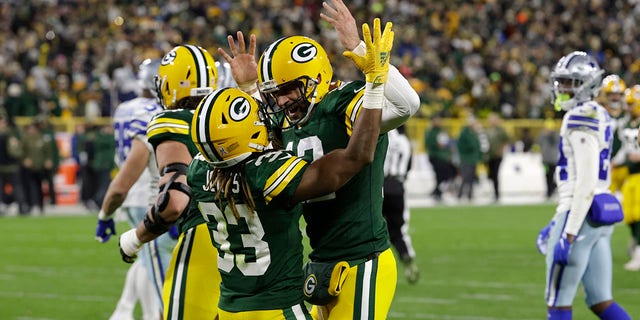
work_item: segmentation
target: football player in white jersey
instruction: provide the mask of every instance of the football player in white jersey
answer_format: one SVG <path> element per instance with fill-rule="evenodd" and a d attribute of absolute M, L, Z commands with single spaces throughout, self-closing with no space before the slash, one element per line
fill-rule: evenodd
<path fill-rule="evenodd" d="M 233 77 L 233 76 L 230 64 L 228 62 L 224 62 L 216 61 L 215 64 L 217 70 L 218 78 L 218 84 L 217 88 L 237 87 L 237 85 Z"/>
<path fill-rule="evenodd" d="M 556 173 L 556 180 L 558 184 L 559 202 L 549 230 L 546 252 L 546 285 L 545 296 L 548 309 L 547 320 L 563 320 L 572 319 L 572 306 L 579 283 L 584 286 L 587 306 L 602 320 L 624 320 L 631 319 L 627 312 L 614 301 L 612 293 L 612 260 L 610 242 L 614 224 L 622 219 L 622 209 L 616 197 L 609 193 L 610 175 L 610 151 L 612 144 L 612 120 L 606 109 L 593 100 L 600 90 L 603 71 L 592 57 L 581 51 L 574 51 L 560 59 L 551 74 L 555 105 L 565 111 L 561 129 L 560 153 Z"/>
<path fill-rule="evenodd" d="M 96 239 L 103 243 L 109 240 L 110 236 L 116 234 L 113 218 L 115 211 L 119 208 L 133 228 L 143 220 L 147 210 L 153 203 L 158 192 L 159 173 L 154 153 L 146 135 L 147 124 L 154 115 L 163 109 L 159 104 L 155 95 L 154 77 L 158 71 L 159 61 L 146 59 L 140 66 L 138 77 L 142 92 L 137 98 L 120 104 L 115 111 L 113 116 L 116 151 L 115 159 L 119 172 L 110 184 L 100 211 L 96 231 Z M 145 245 L 139 258 L 129 269 L 121 297 L 111 319 L 133 319 L 133 312 L 138 299 L 140 302 L 144 319 L 158 319 L 162 314 L 162 301 L 161 296 L 165 273 L 176 241 L 168 233 Z"/>

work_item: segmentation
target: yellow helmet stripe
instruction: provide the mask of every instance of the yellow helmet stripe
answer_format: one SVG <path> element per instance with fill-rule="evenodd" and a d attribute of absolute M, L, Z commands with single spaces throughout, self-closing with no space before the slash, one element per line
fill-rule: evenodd
<path fill-rule="evenodd" d="M 287 161 L 267 179 L 264 190 L 263 195 L 267 204 L 274 198 L 278 196 L 295 176 L 297 175 L 307 162 L 300 158 L 296 157 L 292 157 Z"/>
<path fill-rule="evenodd" d="M 183 135 L 189 135 L 189 125 L 186 121 L 177 119 L 159 118 L 153 121 L 148 125 L 147 132 L 148 138 L 159 134 L 166 133 L 173 133 Z"/>
<path fill-rule="evenodd" d="M 273 53 L 279 45 L 285 38 L 281 38 L 268 47 L 263 54 L 259 62 L 260 69 L 261 73 L 260 76 L 262 77 L 261 81 L 267 81 L 273 79 L 272 67 L 272 63 Z"/>
<path fill-rule="evenodd" d="M 213 144 L 213 137 L 210 136 L 209 125 L 211 121 L 211 117 L 213 105 L 212 101 L 224 91 L 224 90 L 218 90 L 213 93 L 206 96 L 201 102 L 199 106 L 199 111 L 197 115 L 196 126 L 193 130 L 196 135 L 198 143 L 202 148 L 206 156 L 209 157 L 213 156 L 217 159 L 208 159 L 214 162 L 214 160 L 221 161 L 222 157 L 217 152 Z"/>
<path fill-rule="evenodd" d="M 207 61 L 203 52 L 201 48 L 193 45 L 184 45 L 188 49 L 192 56 L 196 67 L 195 71 L 197 76 L 197 87 L 200 88 L 209 87 L 210 80 L 209 77 L 208 67 Z M 216 66 L 210 66 L 215 67 Z"/>
<path fill-rule="evenodd" d="M 364 86 L 360 89 L 359 89 L 354 97 L 350 102 L 345 112 L 345 125 L 347 130 L 347 134 L 351 137 L 353 130 L 353 125 L 359 114 L 362 107 L 363 102 Z"/>

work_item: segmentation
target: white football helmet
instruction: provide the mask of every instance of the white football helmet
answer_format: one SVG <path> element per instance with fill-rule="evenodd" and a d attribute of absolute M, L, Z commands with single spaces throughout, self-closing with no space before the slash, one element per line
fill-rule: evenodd
<path fill-rule="evenodd" d="M 599 66 L 596 60 L 585 52 L 579 51 L 575 51 L 562 57 L 556 65 L 550 76 L 553 93 L 552 104 L 553 102 L 557 109 L 568 110 L 579 103 L 591 100 L 598 95 L 601 86 L 602 74 L 605 72 Z"/>
<path fill-rule="evenodd" d="M 157 94 L 155 86 L 155 76 L 157 75 L 160 64 L 160 59 L 146 59 L 140 64 L 137 76 L 138 83 L 141 89 L 150 90 L 153 95 L 157 98 Z"/>

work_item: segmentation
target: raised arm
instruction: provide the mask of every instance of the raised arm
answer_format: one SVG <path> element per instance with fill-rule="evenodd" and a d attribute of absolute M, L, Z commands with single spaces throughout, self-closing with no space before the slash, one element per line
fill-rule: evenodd
<path fill-rule="evenodd" d="M 408 81 L 399 71 L 396 67 L 389 64 L 388 80 L 385 85 L 384 92 L 385 101 L 383 106 L 381 132 L 387 132 L 400 126 L 406 122 L 412 115 L 416 113 L 420 106 L 420 100 L 418 95 L 411 86 Z M 321 18 L 329 23 L 335 28 L 338 38 L 345 49 L 353 52 L 358 55 L 363 56 L 366 54 L 367 47 L 360 39 L 356 25 L 355 19 L 347 7 L 342 0 L 330 0 L 323 2 L 323 7 L 325 12 L 320 14 Z"/>
<path fill-rule="evenodd" d="M 368 53 L 364 56 L 359 56 L 352 52 L 345 52 L 345 56 L 351 59 L 365 71 L 367 81 L 365 89 L 363 107 L 356 121 L 353 133 L 346 148 L 333 151 L 313 162 L 305 172 L 292 201 L 294 203 L 333 192 L 340 188 L 364 167 L 373 161 L 380 132 L 381 117 L 384 98 L 383 94 L 384 84 L 387 80 L 389 61 L 389 55 L 392 45 L 394 36 L 391 23 L 387 23 L 384 31 L 381 35 L 379 19 L 374 20 L 373 40 L 372 42 L 369 27 L 366 23 L 362 26 Z"/>
<path fill-rule="evenodd" d="M 256 50 L 256 36 L 251 33 L 249 40 L 249 48 L 247 49 L 243 33 L 238 30 L 237 35 L 238 42 L 237 45 L 232 35 L 228 35 L 227 37 L 230 53 L 228 53 L 222 48 L 218 48 L 218 52 L 230 65 L 234 79 L 238 85 L 238 88 L 252 96 L 259 98 L 257 83 L 258 77 L 257 73 Z"/>

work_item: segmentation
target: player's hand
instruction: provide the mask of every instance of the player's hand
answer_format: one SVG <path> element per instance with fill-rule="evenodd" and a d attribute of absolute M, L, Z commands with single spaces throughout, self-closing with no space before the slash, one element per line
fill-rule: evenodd
<path fill-rule="evenodd" d="M 547 245 L 550 231 L 556 222 L 553 219 L 549 224 L 544 227 L 539 231 L 536 241 L 536 245 L 538 250 L 542 255 L 546 255 L 547 249 Z"/>
<path fill-rule="evenodd" d="M 178 239 L 180 233 L 176 225 L 174 224 L 168 231 L 169 236 L 173 239 Z"/>
<path fill-rule="evenodd" d="M 561 265 L 566 265 L 568 262 L 571 249 L 571 244 L 568 239 L 565 232 L 556 244 L 554 248 L 554 263 Z"/>
<path fill-rule="evenodd" d="M 258 78 L 257 70 L 258 68 L 255 56 L 257 39 L 255 35 L 251 33 L 249 40 L 249 48 L 247 49 L 243 33 L 239 30 L 236 35 L 238 40 L 237 45 L 232 35 L 227 36 L 230 54 L 220 47 L 217 52 L 229 63 L 232 73 L 234 79 L 241 89 L 246 92 L 243 88 L 243 86 L 254 86 Z"/>
<path fill-rule="evenodd" d="M 361 42 L 358 32 L 358 28 L 355 19 L 345 4 L 343 0 L 328 0 L 323 2 L 323 8 L 325 9 L 325 13 L 320 13 L 320 17 L 332 25 L 336 30 L 338 38 L 343 46 L 347 50 L 354 50 Z"/>
<path fill-rule="evenodd" d="M 122 234 L 120 237 L 119 243 L 120 253 L 124 262 L 129 263 L 133 263 L 137 257 L 137 254 L 140 250 L 142 246 L 141 242 L 138 238 L 136 234 L 136 230 L 137 229 L 133 228 Z"/>
<path fill-rule="evenodd" d="M 366 81 L 373 84 L 373 88 L 386 83 L 389 67 L 390 52 L 393 45 L 394 34 L 391 21 L 386 23 L 384 31 L 381 34 L 380 19 L 377 18 L 374 20 L 373 35 L 372 35 L 368 24 L 364 23 L 362 26 L 363 35 L 366 48 L 366 52 L 365 56 L 359 56 L 351 51 L 345 51 L 343 55 L 352 60 L 365 75 Z"/>
<path fill-rule="evenodd" d="M 108 219 L 106 220 L 98 220 L 98 221 L 95 234 L 95 239 L 100 242 L 104 243 L 108 241 L 112 235 L 116 235 L 114 219 Z"/>

